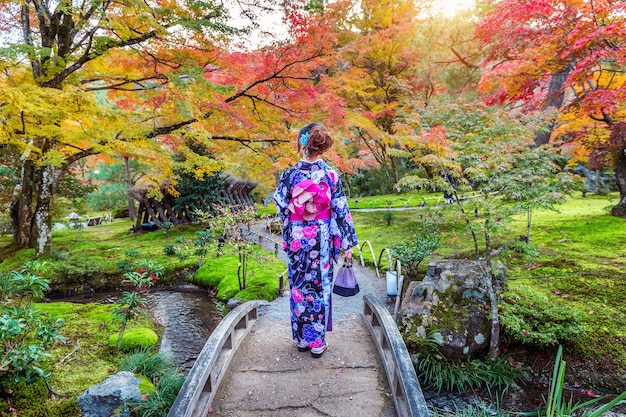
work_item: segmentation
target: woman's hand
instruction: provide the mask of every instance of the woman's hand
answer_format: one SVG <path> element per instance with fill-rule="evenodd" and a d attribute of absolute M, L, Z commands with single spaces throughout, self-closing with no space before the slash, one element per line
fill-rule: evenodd
<path fill-rule="evenodd" d="M 341 254 L 341 257 L 345 259 L 351 259 L 352 257 L 352 249 L 346 249 L 348 250 L 344 250 Z"/>

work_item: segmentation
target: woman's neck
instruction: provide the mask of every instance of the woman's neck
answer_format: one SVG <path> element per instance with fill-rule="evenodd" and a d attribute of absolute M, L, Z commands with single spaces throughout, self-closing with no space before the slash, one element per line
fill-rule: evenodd
<path fill-rule="evenodd" d="M 320 156 L 310 157 L 303 156 L 302 158 L 301 156 L 301 160 L 308 163 L 313 163 L 319 160 L 320 160 Z"/>

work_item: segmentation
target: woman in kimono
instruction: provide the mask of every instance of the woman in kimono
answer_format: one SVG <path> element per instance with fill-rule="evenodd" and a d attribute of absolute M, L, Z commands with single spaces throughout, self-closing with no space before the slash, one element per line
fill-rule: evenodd
<path fill-rule="evenodd" d="M 319 157 L 331 147 L 334 141 L 323 125 L 312 123 L 301 129 L 298 136 L 298 153 L 301 159 L 292 167 L 283 172 L 274 196 L 279 216 L 283 221 L 283 248 L 288 254 L 288 277 L 290 289 L 290 309 L 292 336 L 300 352 L 310 351 L 314 358 L 320 358 L 327 348 L 326 331 L 332 330 L 331 298 L 333 275 L 333 263 L 338 261 L 339 256 L 350 259 L 352 255 L 352 249 L 358 242 L 339 174 Z"/>

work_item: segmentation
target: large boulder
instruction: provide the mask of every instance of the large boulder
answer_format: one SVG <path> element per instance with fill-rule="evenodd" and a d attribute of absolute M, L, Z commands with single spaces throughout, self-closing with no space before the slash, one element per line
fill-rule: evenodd
<path fill-rule="evenodd" d="M 138 384 L 142 381 L 131 372 L 123 371 L 109 377 L 101 383 L 87 389 L 78 399 L 78 403 L 81 408 L 83 413 L 83 417 L 108 417 L 113 416 L 126 417 L 130 417 L 130 411 L 127 403 L 141 401 L 141 394 Z"/>
<path fill-rule="evenodd" d="M 490 315 L 490 298 L 482 277 L 483 271 L 475 261 L 453 259 L 433 261 L 428 264 L 427 274 L 422 281 L 414 281 L 410 283 L 402 301 L 400 315 L 404 328 L 424 338 L 430 329 L 435 332 L 434 335 L 442 341 L 440 352 L 448 359 L 463 359 L 489 346 L 491 324 Z M 503 288 L 505 267 L 497 263 L 494 268 L 498 271 L 494 287 L 496 291 Z"/>

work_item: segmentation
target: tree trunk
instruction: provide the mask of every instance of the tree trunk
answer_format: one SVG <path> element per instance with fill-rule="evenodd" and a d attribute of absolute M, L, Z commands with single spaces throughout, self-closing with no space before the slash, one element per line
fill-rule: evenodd
<path fill-rule="evenodd" d="M 125 155 L 124 159 L 125 167 L 125 179 L 127 187 L 128 199 L 128 203 L 129 217 L 132 222 L 136 215 L 134 201 L 133 197 L 131 196 L 129 192 L 133 185 L 131 181 L 130 169 L 129 162 L 129 157 Z"/>
<path fill-rule="evenodd" d="M 543 108 L 544 111 L 552 107 L 556 108 L 558 110 L 562 105 L 564 98 L 564 93 L 563 86 L 570 72 L 568 69 L 552 74 L 546 99 L 547 101 Z M 555 121 L 551 121 L 547 129 L 536 133 L 534 140 L 536 146 L 540 146 L 548 143 L 554 127 L 555 125 Z"/>
<path fill-rule="evenodd" d="M 489 232 L 489 221 L 488 217 L 485 221 L 485 231 L 484 235 L 485 239 L 485 246 L 486 252 L 485 259 L 486 261 L 484 266 L 480 265 L 483 272 L 483 280 L 488 292 L 490 301 L 491 321 L 491 333 L 489 351 L 489 358 L 493 361 L 499 356 L 499 339 L 500 327 L 498 305 L 498 300 L 493 286 L 494 275 L 492 271 L 491 252 L 491 236 Z"/>
<path fill-rule="evenodd" d="M 28 151 L 21 156 L 20 167 L 20 178 L 14 189 L 13 197 L 13 201 L 11 205 L 11 226 L 13 237 L 13 243 L 20 248 L 25 248 L 29 246 L 30 242 L 32 222 L 32 215 L 33 193 L 35 168 L 33 163 L 29 158 Z"/>
<path fill-rule="evenodd" d="M 526 239 L 526 243 L 530 244 L 531 242 L 531 228 L 532 214 L 532 210 L 530 206 L 527 209 L 527 224 Z"/>
<path fill-rule="evenodd" d="M 618 217 L 626 218 L 626 148 L 618 149 L 618 157 L 616 163 L 615 171 L 615 175 L 618 191 L 619 189 L 619 201 L 617 205 L 611 209 L 611 215 Z"/>
<path fill-rule="evenodd" d="M 37 204 L 34 215 L 34 232 L 32 236 L 34 238 L 35 254 L 38 257 L 43 254 L 51 254 L 52 248 L 52 220 L 51 209 L 55 186 L 61 171 L 51 165 L 47 165 L 42 168 L 41 174 Z"/>

